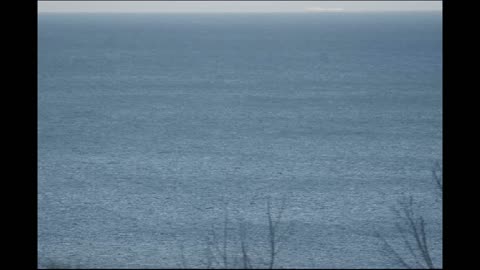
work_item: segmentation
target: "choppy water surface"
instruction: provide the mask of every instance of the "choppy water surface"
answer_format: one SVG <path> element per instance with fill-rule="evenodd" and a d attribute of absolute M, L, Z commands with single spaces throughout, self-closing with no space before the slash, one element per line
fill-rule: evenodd
<path fill-rule="evenodd" d="M 402 196 L 413 194 L 426 220 L 435 264 L 441 264 L 441 219 L 430 169 L 442 154 L 442 94 L 441 13 L 327 14 L 303 15 L 159 15 L 56 15 L 40 14 L 38 24 L 38 217 L 39 265 L 50 262 L 88 267 L 178 267 L 182 246 L 188 265 L 202 267 L 205 257 L 206 237 L 213 224 L 223 226 L 225 204 L 228 208 L 231 236 L 230 248 L 237 250 L 236 227 L 240 218 L 246 224 L 249 244 L 259 257 L 265 249 L 266 198 L 270 196 L 275 211 L 282 197 L 286 202 L 283 224 L 292 224 L 291 236 L 278 256 L 277 265 L 282 267 L 369 268 L 399 267 L 381 252 L 383 246 L 374 232 L 379 232 L 394 243 L 400 239 L 394 224 L 398 220 L 390 209 Z"/>

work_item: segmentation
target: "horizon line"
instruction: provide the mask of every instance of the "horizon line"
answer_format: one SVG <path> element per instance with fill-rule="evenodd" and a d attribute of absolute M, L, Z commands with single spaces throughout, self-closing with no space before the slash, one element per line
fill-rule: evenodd
<path fill-rule="evenodd" d="M 267 13 L 306 13 L 310 14 L 315 13 L 429 13 L 433 12 L 442 14 L 443 10 L 347 10 L 341 9 L 343 10 L 313 10 L 291 11 L 43 11 L 37 10 L 37 14 L 44 14 L 51 13 L 49 14 L 74 13 L 94 13 L 101 14 L 106 13 L 110 14 L 114 13 L 121 14 L 139 14 L 143 13 L 158 14 L 170 14 L 174 13 L 177 14 L 188 13 L 203 14 L 242 13 L 257 13 L 262 14 Z"/>

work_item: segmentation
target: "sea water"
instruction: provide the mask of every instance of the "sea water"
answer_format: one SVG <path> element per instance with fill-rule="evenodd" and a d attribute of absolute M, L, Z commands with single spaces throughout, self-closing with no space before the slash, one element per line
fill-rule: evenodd
<path fill-rule="evenodd" d="M 38 14 L 38 257 L 40 266 L 58 265 L 115 268 L 204 267 L 214 230 L 222 250 L 224 232 L 228 232 L 227 249 L 231 261 L 239 256 L 239 223 L 244 225 L 251 256 L 259 268 L 269 257 L 267 201 L 274 217 L 284 201 L 279 234 L 285 235 L 275 262 L 275 267 L 306 268 L 378 268 L 401 267 L 395 259 L 385 254 L 384 237 L 405 259 L 409 257 L 397 225 L 401 220 L 394 210 L 405 197 L 411 196 L 426 223 L 431 255 L 436 265 L 441 266 L 442 249 L 441 216 L 437 190 L 432 178 L 431 168 L 442 159 L 442 13 L 390 13 L 239 14 Z"/>

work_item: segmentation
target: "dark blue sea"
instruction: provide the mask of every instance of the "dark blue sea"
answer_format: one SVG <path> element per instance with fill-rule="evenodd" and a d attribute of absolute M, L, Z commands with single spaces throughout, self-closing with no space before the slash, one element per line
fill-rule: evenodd
<path fill-rule="evenodd" d="M 416 263 L 404 243 L 409 231 L 401 229 L 402 218 L 395 211 L 408 196 L 413 198 L 416 214 L 423 218 L 431 257 L 437 267 L 442 267 L 442 229 L 441 197 L 432 178 L 432 167 L 442 161 L 442 16 L 440 12 L 420 13 L 385 13 L 237 14 L 38 14 L 38 258 L 40 267 L 64 266 L 90 268 L 222 267 L 222 251 L 227 251 L 230 267 L 236 267 L 242 256 L 240 243 L 247 243 L 253 267 L 267 267 L 269 254 L 267 201 L 275 218 L 279 208 L 284 210 L 277 227 L 280 246 L 274 267 L 287 268 L 402 268 L 397 258 L 385 248 L 384 239 L 412 266 Z"/>

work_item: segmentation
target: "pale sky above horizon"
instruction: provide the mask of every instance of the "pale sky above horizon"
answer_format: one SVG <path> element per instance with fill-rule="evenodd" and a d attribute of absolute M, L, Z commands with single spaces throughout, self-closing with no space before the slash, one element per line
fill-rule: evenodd
<path fill-rule="evenodd" d="M 352 12 L 397 11 L 442 11 L 442 1 L 38 1 L 38 13 L 51 12 L 132 12 L 138 13 L 143 12 L 211 12 L 215 13 L 230 12 Z"/>

